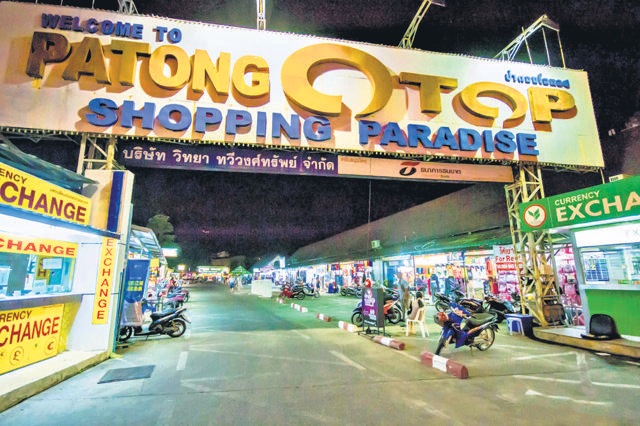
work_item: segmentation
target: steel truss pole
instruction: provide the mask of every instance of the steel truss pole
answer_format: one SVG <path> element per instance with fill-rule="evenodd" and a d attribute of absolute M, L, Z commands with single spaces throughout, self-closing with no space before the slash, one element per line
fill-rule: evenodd
<path fill-rule="evenodd" d="M 115 135 L 107 138 L 102 138 L 94 137 L 83 134 L 81 140 L 77 168 L 76 173 L 81 174 L 88 169 L 119 170 L 125 169 L 115 161 L 116 141 Z"/>
<path fill-rule="evenodd" d="M 523 309 L 528 308 L 529 313 L 535 317 L 542 326 L 557 325 L 564 323 L 564 317 L 559 292 L 555 278 L 555 274 L 552 239 L 549 231 L 523 232 L 520 225 L 519 204 L 545 197 L 540 167 L 533 165 L 520 165 L 514 184 L 505 186 L 507 205 L 518 276 Z"/>

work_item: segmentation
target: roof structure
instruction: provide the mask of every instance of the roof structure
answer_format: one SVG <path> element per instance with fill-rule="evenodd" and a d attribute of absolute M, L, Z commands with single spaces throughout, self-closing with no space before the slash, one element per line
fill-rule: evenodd
<path fill-rule="evenodd" d="M 287 263 L 288 267 L 385 257 L 394 255 L 443 252 L 482 248 L 491 248 L 494 244 L 512 244 L 504 185 L 483 183 L 472 186 L 425 203 L 301 248 L 294 252 Z M 377 240 L 381 243 L 379 248 L 373 249 L 371 242 Z"/>

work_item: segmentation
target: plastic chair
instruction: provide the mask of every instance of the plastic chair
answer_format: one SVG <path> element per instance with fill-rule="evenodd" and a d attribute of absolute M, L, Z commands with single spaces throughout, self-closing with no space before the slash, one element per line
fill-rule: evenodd
<path fill-rule="evenodd" d="M 421 307 L 423 308 L 419 308 L 415 319 L 410 319 L 409 320 L 407 316 L 406 325 L 406 336 L 410 335 L 409 334 L 409 327 L 411 323 L 417 324 L 420 328 L 423 338 L 430 335 L 425 326 L 425 320 L 424 322 L 425 317 L 426 307 Z"/>
<path fill-rule="evenodd" d="M 519 317 L 506 316 L 507 325 L 509 330 L 509 334 L 512 335 L 514 331 L 519 334 L 525 335 L 524 334 L 524 333 L 522 321 Z"/>

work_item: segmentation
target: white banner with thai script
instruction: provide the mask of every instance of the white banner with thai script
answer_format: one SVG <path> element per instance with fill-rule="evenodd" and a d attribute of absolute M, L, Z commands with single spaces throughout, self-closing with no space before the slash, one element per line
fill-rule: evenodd
<path fill-rule="evenodd" d="M 3 29 L 0 47 L 0 127 L 25 128 L 202 142 L 217 142 L 367 153 L 372 152 L 428 156 L 484 162 L 491 160 L 506 163 L 528 162 L 594 168 L 604 166 L 586 72 L 580 71 L 328 39 L 86 9 L 23 3 L 1 2 L 0 25 Z"/>

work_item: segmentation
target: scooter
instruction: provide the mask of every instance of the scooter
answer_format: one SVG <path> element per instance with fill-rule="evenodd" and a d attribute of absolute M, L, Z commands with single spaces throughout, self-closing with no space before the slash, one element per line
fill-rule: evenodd
<path fill-rule="evenodd" d="M 341 288 L 340 293 L 343 296 L 348 296 L 362 297 L 362 294 L 363 290 L 361 286 L 345 286 Z"/>
<path fill-rule="evenodd" d="M 186 323 L 191 323 L 185 313 L 187 308 L 183 307 L 178 309 L 171 309 L 166 311 L 151 313 L 152 322 L 147 326 L 120 326 L 118 340 L 121 342 L 125 342 L 133 336 L 147 336 L 159 334 L 165 334 L 174 338 L 182 336 L 185 332 L 187 328 Z"/>
<path fill-rule="evenodd" d="M 162 299 L 163 306 L 172 309 L 174 309 L 182 307 L 185 301 L 185 297 L 183 293 L 171 293 Z"/>
<path fill-rule="evenodd" d="M 385 301 L 385 304 L 383 309 L 385 317 L 385 320 L 392 324 L 398 324 L 403 318 L 403 313 L 398 300 L 390 299 Z M 351 323 L 358 327 L 362 326 L 364 322 L 364 318 L 362 310 L 362 301 L 359 301 L 353 311 L 351 318 Z"/>
<path fill-rule="evenodd" d="M 512 303 L 491 294 L 485 295 L 485 300 L 483 304 L 483 309 L 485 312 L 494 313 L 497 315 L 497 322 L 499 323 L 503 322 L 506 318 L 505 314 L 514 314 L 518 312 Z"/>
<path fill-rule="evenodd" d="M 443 348 L 453 342 L 456 348 L 463 346 L 475 347 L 481 351 L 486 351 L 493 345 L 495 338 L 495 333 L 499 330 L 496 321 L 497 315 L 492 313 L 477 313 L 473 314 L 459 304 L 452 302 L 448 311 L 444 312 L 437 312 L 434 318 L 435 323 L 441 326 L 442 330 L 436 347 L 435 354 L 439 355 Z"/>
<path fill-rule="evenodd" d="M 302 289 L 303 289 L 304 294 L 307 296 L 318 298 L 320 295 L 318 290 L 312 287 L 314 286 L 307 284 L 305 284 Z"/>
<path fill-rule="evenodd" d="M 298 286 L 292 286 L 288 284 L 284 284 L 282 288 L 282 292 L 281 292 L 280 296 L 286 298 L 295 298 L 299 300 L 303 300 L 305 298 L 305 294 L 303 290 Z"/>
<path fill-rule="evenodd" d="M 434 293 L 433 297 L 435 302 L 435 307 L 438 312 L 443 312 L 449 309 L 450 302 L 456 302 L 461 299 L 465 298 L 465 294 L 458 290 L 459 289 L 455 289 L 451 291 L 450 296 L 443 293 Z"/>

